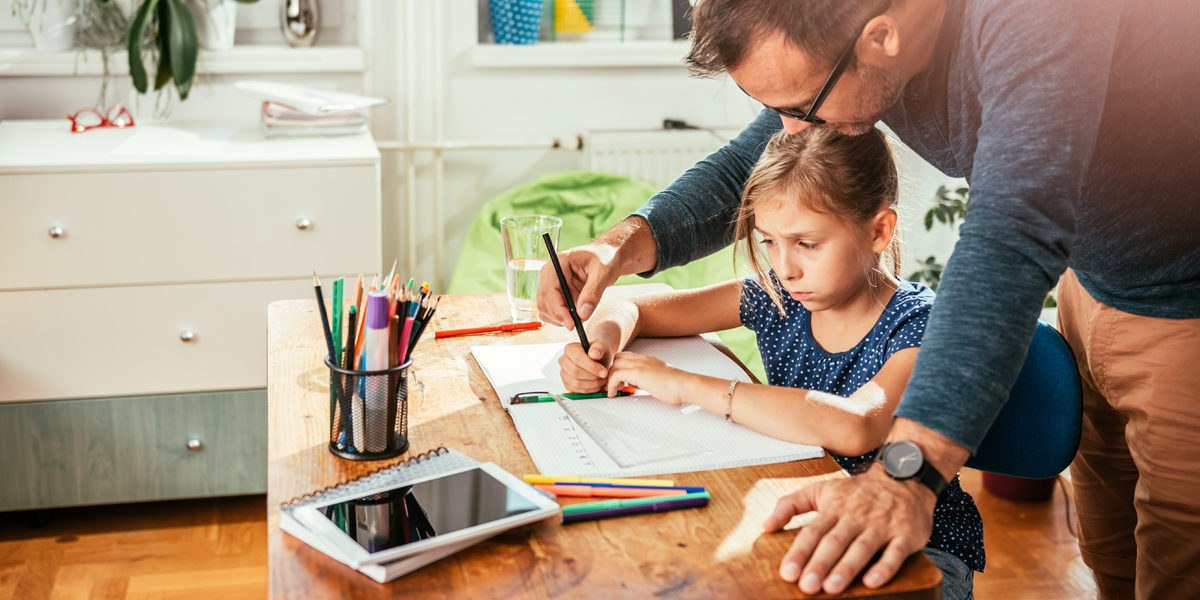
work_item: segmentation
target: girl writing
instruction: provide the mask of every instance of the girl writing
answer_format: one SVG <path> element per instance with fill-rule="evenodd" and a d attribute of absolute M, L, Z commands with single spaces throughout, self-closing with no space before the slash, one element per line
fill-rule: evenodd
<path fill-rule="evenodd" d="M 669 404 L 691 403 L 774 438 L 824 447 L 850 473 L 869 465 L 891 426 L 892 417 L 912 370 L 935 294 L 928 287 L 898 279 L 899 255 L 896 235 L 898 179 L 891 149 L 883 133 L 874 128 L 864 135 L 851 136 L 811 127 L 796 135 L 779 134 L 770 141 L 745 185 L 736 225 L 736 251 L 744 253 L 755 275 L 697 290 L 685 290 L 604 304 L 587 325 L 591 353 L 584 353 L 579 343 L 568 345 L 560 361 L 563 383 L 574 392 L 616 391 L 628 383 Z M 770 385 L 746 384 L 680 371 L 654 358 L 620 351 L 636 337 L 676 337 L 734 328 L 742 324 L 755 332 Z M 984 569 L 981 520 L 973 501 L 954 478 L 935 508 L 932 536 L 925 551 L 943 572 L 945 598 L 971 598 L 973 571 Z"/>

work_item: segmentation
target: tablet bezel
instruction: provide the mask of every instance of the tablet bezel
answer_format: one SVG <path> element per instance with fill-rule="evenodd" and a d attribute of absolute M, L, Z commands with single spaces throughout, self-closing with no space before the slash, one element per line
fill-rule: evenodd
<path fill-rule="evenodd" d="M 355 497 L 359 498 L 442 478 L 476 469 L 482 470 L 535 506 L 533 510 L 374 553 L 370 553 L 321 513 L 319 509 L 351 500 L 347 498 L 326 501 L 297 508 L 293 511 L 294 517 L 349 559 L 353 568 L 357 569 L 361 566 L 386 563 L 442 547 L 474 540 L 479 541 L 512 528 L 537 521 L 557 515 L 562 510 L 558 503 L 542 494 L 538 490 L 494 463 L 485 462 L 406 482 L 402 485 L 386 484 L 363 488 Z"/>

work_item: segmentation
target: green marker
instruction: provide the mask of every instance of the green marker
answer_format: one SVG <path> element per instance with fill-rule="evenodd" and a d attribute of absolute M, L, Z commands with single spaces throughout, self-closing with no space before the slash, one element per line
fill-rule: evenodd
<path fill-rule="evenodd" d="M 630 507 L 659 503 L 666 501 L 676 502 L 685 500 L 704 499 L 711 499 L 710 493 L 706 491 L 676 496 L 662 497 L 662 496 L 642 498 L 609 500 L 570 505 L 563 507 L 562 512 L 566 514 L 570 514 Z"/>
<path fill-rule="evenodd" d="M 548 394 L 532 394 L 528 395 L 519 395 L 515 396 L 511 399 L 510 404 L 520 404 L 545 403 L 554 402 L 553 396 Z M 579 394 L 563 394 L 560 396 L 573 400 L 599 399 L 608 397 L 606 392 L 595 392 L 597 393 Z M 616 397 L 633 395 L 631 391 L 622 390 L 617 393 Z"/>

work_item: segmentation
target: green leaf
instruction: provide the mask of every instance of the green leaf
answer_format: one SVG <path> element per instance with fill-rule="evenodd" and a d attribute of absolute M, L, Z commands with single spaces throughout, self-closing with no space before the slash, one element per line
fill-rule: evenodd
<path fill-rule="evenodd" d="M 937 206 L 936 216 L 939 222 L 943 223 L 947 223 L 947 218 L 946 214 L 947 212 L 945 206 Z"/>
<path fill-rule="evenodd" d="M 251 4 L 256 3 L 259 1 L 257 0 L 235 0 L 236 2 L 246 4 Z"/>
<path fill-rule="evenodd" d="M 926 214 L 924 220 L 924 226 L 927 231 L 931 230 L 933 223 L 934 213 L 934 209 L 930 209 Z"/>
<path fill-rule="evenodd" d="M 969 192 L 969 188 L 967 187 L 960 187 L 955 190 L 955 193 L 961 196 L 965 196 Z"/>
<path fill-rule="evenodd" d="M 197 59 L 199 50 L 197 30 L 192 16 L 182 0 L 164 0 L 170 16 L 167 23 L 160 24 L 160 28 L 168 30 L 167 40 L 170 50 L 170 65 L 174 81 L 182 100 L 186 99 L 195 76 Z"/>
<path fill-rule="evenodd" d="M 128 56 L 130 73 L 136 90 L 144 95 L 148 89 L 148 80 L 146 70 L 142 58 L 141 49 L 146 30 L 149 25 L 151 16 L 159 0 L 145 0 L 139 7 L 129 32 L 128 39 Z"/>
<path fill-rule="evenodd" d="M 168 43 L 169 31 L 162 25 L 170 19 L 165 2 L 160 1 L 157 11 L 157 18 L 158 30 L 154 42 L 158 50 L 154 91 L 160 90 L 171 81 L 170 47 Z"/>

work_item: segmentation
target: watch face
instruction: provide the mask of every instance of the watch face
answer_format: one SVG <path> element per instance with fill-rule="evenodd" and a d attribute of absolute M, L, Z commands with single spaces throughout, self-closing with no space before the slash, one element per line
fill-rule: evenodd
<path fill-rule="evenodd" d="M 907 440 L 890 444 L 883 449 L 881 458 L 887 472 L 895 478 L 901 479 L 913 477 L 920 469 L 924 461 L 923 454 L 917 445 Z"/>

